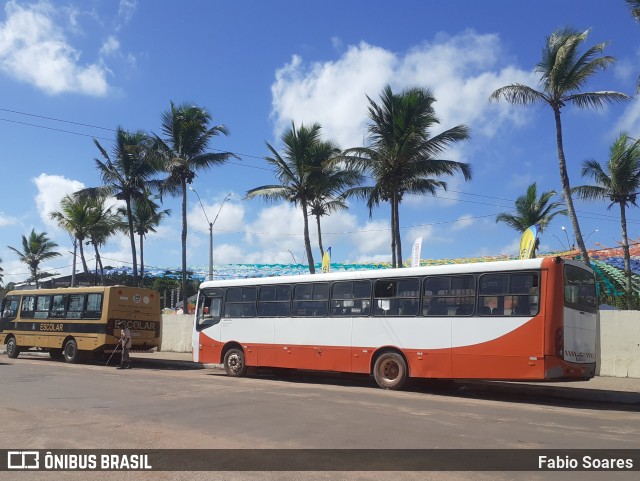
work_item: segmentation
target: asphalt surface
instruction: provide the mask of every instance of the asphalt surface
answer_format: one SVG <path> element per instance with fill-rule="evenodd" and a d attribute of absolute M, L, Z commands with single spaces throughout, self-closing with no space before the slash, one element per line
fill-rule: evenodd
<path fill-rule="evenodd" d="M 610 403 L 627 405 L 631 408 L 636 405 L 640 411 L 640 379 L 636 378 L 602 377 L 597 376 L 588 381 L 560 382 L 519 382 L 458 380 L 442 385 L 449 389 L 482 393 L 502 393 L 520 396 L 534 396 L 538 397 L 598 403 Z M 146 354 L 132 353 L 131 357 L 135 365 L 165 369 L 179 370 L 206 369 L 222 369 L 222 365 L 212 364 L 204 365 L 192 362 L 191 353 L 182 353 L 163 351 Z M 371 381 L 367 376 L 355 377 L 341 376 L 346 382 L 367 383 Z M 322 378 L 323 374 L 301 373 L 316 379 Z M 49 355 L 45 353 L 29 352 L 20 355 Z M 6 355 L 5 349 L 0 348 L 0 355 Z M 336 375 L 329 375 L 335 382 Z"/>

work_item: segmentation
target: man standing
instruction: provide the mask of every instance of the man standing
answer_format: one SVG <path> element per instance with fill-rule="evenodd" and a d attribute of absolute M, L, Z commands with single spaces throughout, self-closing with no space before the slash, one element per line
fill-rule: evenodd
<path fill-rule="evenodd" d="M 121 332 L 120 342 L 122 347 L 122 353 L 120 367 L 119 365 L 118 369 L 131 369 L 131 362 L 129 357 L 129 353 L 132 343 L 131 332 L 124 321 L 121 321 L 119 325 Z"/>

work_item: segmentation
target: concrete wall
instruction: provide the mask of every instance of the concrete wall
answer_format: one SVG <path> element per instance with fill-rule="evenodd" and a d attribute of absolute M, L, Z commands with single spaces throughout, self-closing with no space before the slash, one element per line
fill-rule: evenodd
<path fill-rule="evenodd" d="M 624 311 L 609 310 L 600 312 L 600 329 L 598 337 L 597 351 L 598 375 L 605 376 L 640 378 L 640 311 Z"/>
<path fill-rule="evenodd" d="M 596 351 L 598 369 L 597 374 L 603 376 L 626 377 L 640 378 L 640 311 L 610 311 L 600 311 L 600 320 Z M 164 314 L 163 319 L 163 336 L 161 346 L 161 351 L 186 352 L 191 352 L 191 342 L 193 319 L 193 315 L 186 315 Z"/>
<path fill-rule="evenodd" d="M 162 319 L 163 323 L 162 328 L 162 337 L 160 351 L 182 352 L 192 352 L 192 335 L 194 315 L 163 314 Z"/>

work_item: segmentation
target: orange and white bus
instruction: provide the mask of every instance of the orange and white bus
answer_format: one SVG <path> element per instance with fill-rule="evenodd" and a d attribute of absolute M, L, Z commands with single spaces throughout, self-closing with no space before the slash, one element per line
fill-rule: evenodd
<path fill-rule="evenodd" d="M 161 338 L 161 322 L 160 295 L 154 290 L 123 286 L 87 287 L 9 291 L 2 301 L 0 324 L 0 345 L 5 344 L 7 355 L 14 359 L 23 351 L 34 349 L 49 352 L 52 358 L 65 360 L 70 363 L 78 362 L 83 355 L 100 356 L 115 349 L 120 335 L 120 329 L 115 327 L 121 321 L 125 321 L 132 333 L 132 351 L 144 352 L 159 347 Z"/>
<path fill-rule="evenodd" d="M 400 389 L 408 378 L 534 380 L 584 380 L 594 377 L 596 364 L 595 349 L 598 310 L 594 272 L 584 264 L 556 257 L 552 258 L 410 268 L 203 282 L 200 287 L 193 333 L 193 357 L 195 362 L 223 364 L 229 376 L 243 376 L 250 366 L 372 374 L 381 388 Z"/>

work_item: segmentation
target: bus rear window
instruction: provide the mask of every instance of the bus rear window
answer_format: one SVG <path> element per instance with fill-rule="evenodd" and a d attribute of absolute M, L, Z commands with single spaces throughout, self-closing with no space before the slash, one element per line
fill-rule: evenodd
<path fill-rule="evenodd" d="M 584 311 L 595 313 L 597 312 L 597 301 L 595 279 L 594 274 L 590 271 L 571 265 L 565 265 L 564 286 L 564 290 L 565 306 L 569 308 Z"/>

